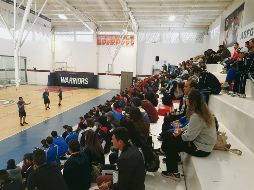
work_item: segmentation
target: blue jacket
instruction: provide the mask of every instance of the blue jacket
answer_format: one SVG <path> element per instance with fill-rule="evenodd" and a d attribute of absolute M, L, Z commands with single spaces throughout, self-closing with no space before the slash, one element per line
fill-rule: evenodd
<path fill-rule="evenodd" d="M 66 142 L 63 137 L 58 136 L 53 138 L 53 143 L 57 145 L 58 145 L 59 157 L 61 157 L 65 155 L 65 154 L 68 150 L 68 146 Z"/>
<path fill-rule="evenodd" d="M 74 140 L 78 140 L 78 134 L 74 131 L 72 132 L 68 135 L 67 136 L 65 139 L 66 143 L 68 144 L 69 141 Z"/>
<path fill-rule="evenodd" d="M 58 146 L 55 144 L 53 142 L 45 152 L 46 154 L 46 160 L 48 164 L 54 162 L 55 162 L 60 165 L 60 161 L 59 154 Z"/>

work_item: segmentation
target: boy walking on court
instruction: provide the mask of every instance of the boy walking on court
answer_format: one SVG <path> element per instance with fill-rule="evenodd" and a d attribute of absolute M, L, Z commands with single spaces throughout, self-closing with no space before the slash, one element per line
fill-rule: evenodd
<path fill-rule="evenodd" d="M 62 87 L 59 87 L 58 95 L 59 99 L 59 103 L 58 106 L 61 106 L 62 96 Z"/>
<path fill-rule="evenodd" d="M 49 104 L 50 106 L 49 92 L 50 91 L 46 88 L 43 94 L 44 103 L 45 107 L 45 110 L 50 109 Z"/>
<path fill-rule="evenodd" d="M 21 126 L 24 126 L 24 124 L 29 124 L 25 121 L 26 117 L 25 105 L 27 105 L 31 104 L 31 102 L 29 103 L 25 103 L 22 97 L 19 97 L 19 101 L 17 103 L 19 111 L 20 123 Z M 23 123 L 22 121 L 23 119 Z"/>

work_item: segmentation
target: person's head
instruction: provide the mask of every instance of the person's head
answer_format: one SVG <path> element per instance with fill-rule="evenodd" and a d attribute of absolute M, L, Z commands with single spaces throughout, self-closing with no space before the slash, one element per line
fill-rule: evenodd
<path fill-rule="evenodd" d="M 141 99 L 137 97 L 135 97 L 131 100 L 132 104 L 130 105 L 137 107 L 141 106 Z"/>
<path fill-rule="evenodd" d="M 248 53 L 248 49 L 245 47 L 241 47 L 243 48 L 239 49 L 238 54 L 239 58 L 243 59 L 246 55 Z"/>
<path fill-rule="evenodd" d="M 80 152 L 80 144 L 78 140 L 71 140 L 68 144 L 68 149 L 71 154 Z"/>
<path fill-rule="evenodd" d="M 88 127 L 94 127 L 94 122 L 92 118 L 87 118 L 86 121 Z"/>
<path fill-rule="evenodd" d="M 249 41 L 246 41 L 245 43 L 245 47 L 249 49 L 248 50 L 250 49 Z"/>
<path fill-rule="evenodd" d="M 58 136 L 57 131 L 53 131 L 52 130 L 51 135 L 53 138 Z"/>
<path fill-rule="evenodd" d="M 234 45 L 233 45 L 235 50 L 237 50 L 239 47 L 239 43 L 235 42 Z"/>
<path fill-rule="evenodd" d="M 127 129 L 123 127 L 118 127 L 120 128 L 116 128 L 112 133 L 113 134 L 112 138 L 112 141 L 111 141 L 114 147 L 115 148 L 121 150 L 123 150 L 129 143 L 129 138 L 128 131 Z"/>
<path fill-rule="evenodd" d="M 83 122 L 84 121 L 84 117 L 80 117 L 80 122 Z"/>
<path fill-rule="evenodd" d="M 36 165 L 38 167 L 46 163 L 46 156 L 45 152 L 41 149 L 37 149 L 33 151 L 33 161 L 34 165 Z"/>
<path fill-rule="evenodd" d="M 70 134 L 73 130 L 74 129 L 70 126 L 68 126 L 67 129 L 67 133 Z"/>
<path fill-rule="evenodd" d="M 15 169 L 16 167 L 15 160 L 13 159 L 11 159 L 7 161 L 7 170 L 11 169 Z"/>
<path fill-rule="evenodd" d="M 129 113 L 130 119 L 134 120 L 132 121 L 142 120 L 143 118 L 142 114 L 139 108 L 135 107 L 130 107 Z"/>
<path fill-rule="evenodd" d="M 106 126 L 107 124 L 107 117 L 105 116 L 100 116 L 98 119 L 99 124 L 102 126 Z"/>
<path fill-rule="evenodd" d="M 86 130 L 85 137 L 85 149 L 89 151 L 93 154 L 99 156 L 103 153 L 103 150 L 100 143 L 96 133 L 92 130 L 88 130 L 87 132 Z"/>
<path fill-rule="evenodd" d="M 193 66 L 193 72 L 195 76 L 199 78 L 201 74 L 202 70 L 197 66 Z"/>
<path fill-rule="evenodd" d="M 49 135 L 46 139 L 46 142 L 49 147 L 53 142 L 53 138 L 50 136 Z"/>
<path fill-rule="evenodd" d="M 33 154 L 32 153 L 28 153 L 24 155 L 23 159 L 23 163 L 27 166 L 28 166 L 32 165 L 33 161 Z"/>
<path fill-rule="evenodd" d="M 214 122 L 214 120 L 212 114 L 204 100 L 204 99 L 201 93 L 196 89 L 192 89 L 194 90 L 191 90 L 188 96 L 187 102 L 186 103 L 188 107 L 191 112 L 191 113 L 195 113 L 199 115 L 205 122 L 208 126 L 213 126 Z"/>
<path fill-rule="evenodd" d="M 23 101 L 23 98 L 21 97 L 19 97 L 19 101 Z"/>
<path fill-rule="evenodd" d="M 0 186 L 3 182 L 4 183 L 8 180 L 9 176 L 8 172 L 6 172 L 8 171 L 3 169 L 1 170 L 0 171 Z"/>
<path fill-rule="evenodd" d="M 224 49 L 224 45 L 219 45 L 219 50 L 223 50 Z"/>
<path fill-rule="evenodd" d="M 249 43 L 250 49 L 254 48 L 254 38 L 253 38 L 249 40 Z"/>
<path fill-rule="evenodd" d="M 109 122 L 114 120 L 114 115 L 112 111 L 110 111 L 106 113 L 105 116 L 107 117 L 107 121 L 109 121 Z"/>
<path fill-rule="evenodd" d="M 66 132 L 66 129 L 67 131 L 68 125 L 64 125 L 63 128 Z"/>
<path fill-rule="evenodd" d="M 196 80 L 192 77 L 190 77 L 185 83 L 184 90 L 184 94 L 187 95 L 189 94 L 192 89 L 197 89 L 198 84 L 197 81 L 198 80 Z"/>
<path fill-rule="evenodd" d="M 45 92 L 49 92 L 48 87 L 47 89 L 46 87 Z"/>
<path fill-rule="evenodd" d="M 42 146 L 46 148 L 47 146 L 46 139 L 42 139 L 41 142 Z"/>

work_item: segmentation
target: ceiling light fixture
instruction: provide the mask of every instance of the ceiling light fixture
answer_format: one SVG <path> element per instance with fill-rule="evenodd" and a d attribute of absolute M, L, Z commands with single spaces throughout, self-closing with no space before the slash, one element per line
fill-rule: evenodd
<path fill-rule="evenodd" d="M 170 21 L 174 21 L 176 19 L 175 15 L 170 15 L 168 19 Z"/>
<path fill-rule="evenodd" d="M 58 14 L 58 17 L 63 20 L 67 20 L 67 19 L 66 15 L 62 14 Z"/>

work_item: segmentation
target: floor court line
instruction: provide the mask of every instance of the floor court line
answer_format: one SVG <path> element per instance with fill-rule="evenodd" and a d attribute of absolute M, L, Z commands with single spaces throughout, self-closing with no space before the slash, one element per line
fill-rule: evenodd
<path fill-rule="evenodd" d="M 109 99 L 116 95 L 117 91 L 111 91 L 103 95 L 95 98 L 91 100 L 73 108 L 40 123 L 34 126 L 15 135 L 1 141 L 0 142 L 0 169 L 6 168 L 6 163 L 8 159 L 15 159 L 16 163 L 19 163 L 22 159 L 23 155 L 26 153 L 32 152 L 34 148 L 40 146 L 40 141 L 51 133 L 52 130 L 55 130 L 62 134 L 63 130 L 62 126 L 66 124 L 73 126 L 78 122 L 79 116 L 83 115 L 88 112 L 91 108 L 99 105 L 105 103 Z"/>

